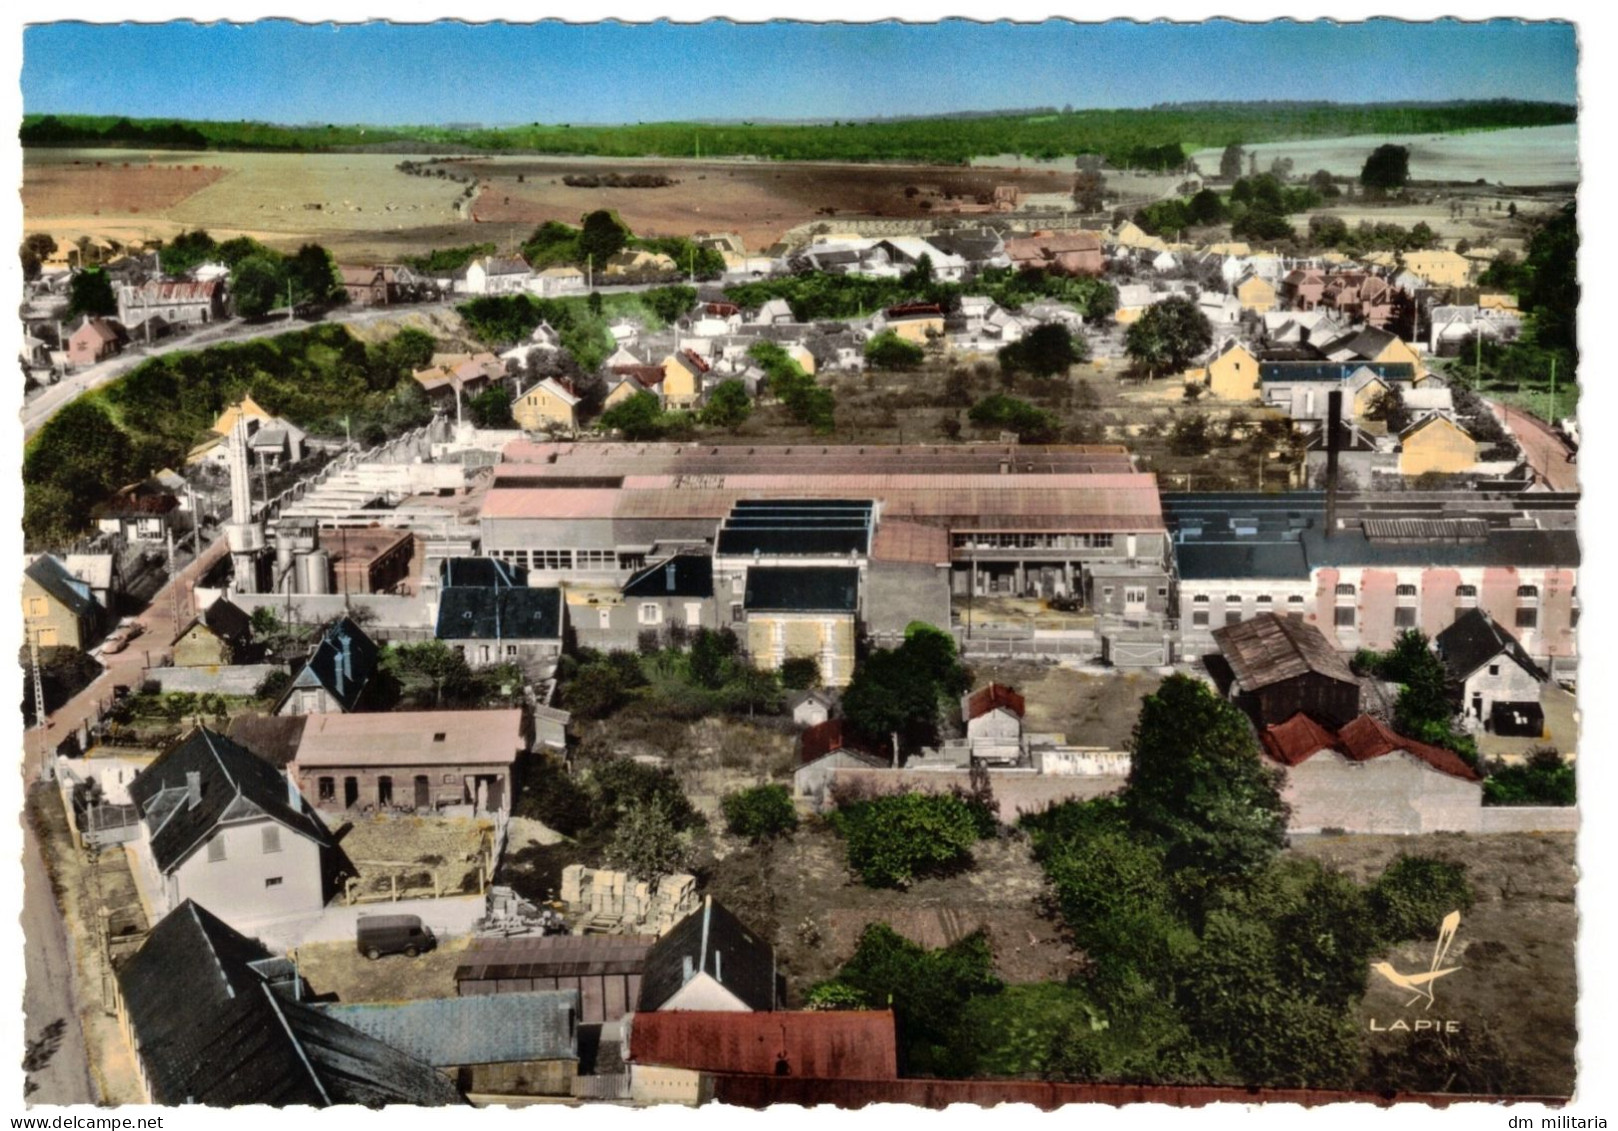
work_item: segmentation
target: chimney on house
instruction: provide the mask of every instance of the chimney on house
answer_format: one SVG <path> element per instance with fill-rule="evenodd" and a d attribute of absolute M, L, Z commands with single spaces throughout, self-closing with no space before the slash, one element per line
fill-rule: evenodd
<path fill-rule="evenodd" d="M 675 591 L 676 585 L 676 567 L 672 559 L 665 567 L 665 572 L 666 590 L 671 593 Z"/>
<path fill-rule="evenodd" d="M 295 812 L 302 812 L 302 800 L 293 772 L 289 769 L 286 773 L 287 797 L 287 805 Z"/>
<path fill-rule="evenodd" d="M 200 771 L 187 771 L 186 778 L 187 808 L 191 810 L 200 804 L 202 791 Z"/>

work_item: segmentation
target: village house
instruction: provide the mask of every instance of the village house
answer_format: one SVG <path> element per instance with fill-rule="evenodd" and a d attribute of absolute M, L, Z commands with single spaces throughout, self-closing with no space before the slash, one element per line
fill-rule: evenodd
<path fill-rule="evenodd" d="M 318 1008 L 326 1018 L 344 1024 L 437 1069 L 463 1093 L 470 1096 L 571 1096 L 573 1082 L 578 1073 L 580 993 L 575 988 L 550 991 L 396 1001 L 321 1004 Z"/>
<path fill-rule="evenodd" d="M 378 669 L 379 651 L 373 640 L 345 615 L 329 626 L 303 666 L 296 674 L 276 706 L 274 714 L 284 716 L 356 711 L 363 705 L 365 693 Z"/>
<path fill-rule="evenodd" d="M 576 266 L 568 265 L 554 265 L 535 272 L 526 280 L 526 289 L 543 297 L 581 293 L 587 289 L 588 281 L 585 272 Z"/>
<path fill-rule="evenodd" d="M 105 611 L 96 599 L 90 585 L 76 577 L 59 558 L 43 553 L 29 561 L 23 570 L 22 603 L 26 635 L 40 647 L 69 647 L 85 650 L 99 632 Z"/>
<path fill-rule="evenodd" d="M 657 398 L 661 408 L 664 370 L 656 366 L 625 367 L 610 371 L 615 375 L 609 379 L 609 388 L 602 401 L 603 412 L 641 393 L 649 393 Z"/>
<path fill-rule="evenodd" d="M 817 812 L 825 807 L 830 787 L 837 777 L 837 771 L 850 768 L 887 769 L 896 764 L 892 754 L 879 755 L 851 745 L 843 719 L 831 718 L 808 727 L 800 733 L 798 741 L 798 762 L 793 779 L 794 797 L 808 801 Z"/>
<path fill-rule="evenodd" d="M 250 616 L 224 596 L 216 599 L 186 625 L 174 640 L 172 648 L 172 664 L 177 667 L 201 667 L 247 663 L 252 649 L 252 628 Z"/>
<path fill-rule="evenodd" d="M 1253 352 L 1240 339 L 1230 338 L 1218 347 L 1213 357 L 1204 368 L 1204 381 L 1209 395 L 1219 400 L 1250 401 L 1259 398 L 1259 363 Z"/>
<path fill-rule="evenodd" d="M 746 650 L 755 667 L 775 671 L 787 658 L 806 657 L 817 660 L 823 684 L 829 687 L 843 687 L 851 680 L 855 661 L 860 571 L 856 568 L 811 566 L 803 567 L 755 567 L 747 570 L 743 606 Z"/>
<path fill-rule="evenodd" d="M 455 292 L 480 296 L 494 296 L 520 293 L 525 290 L 532 271 L 528 263 L 520 256 L 512 257 L 489 256 L 473 260 L 454 274 L 453 288 Z"/>
<path fill-rule="evenodd" d="M 655 942 L 646 955 L 637 1012 L 672 1011 L 768 1012 L 776 1010 L 780 996 L 773 946 L 755 934 L 722 905 L 708 895 L 700 908 L 691 913 Z"/>
<path fill-rule="evenodd" d="M 514 793 L 514 764 L 529 748 L 520 709 L 408 711 L 310 716 L 286 772 L 320 811 L 331 813 L 410 811 L 423 815 L 444 814 L 490 815 L 508 812 Z"/>
<path fill-rule="evenodd" d="M 418 275 L 407 266 L 392 264 L 375 266 L 345 266 L 337 268 L 349 305 L 364 307 L 421 301 L 432 296 L 437 290 L 427 279 Z"/>
<path fill-rule="evenodd" d="M 1279 301 L 1277 289 L 1273 282 L 1256 272 L 1249 272 L 1241 277 L 1233 286 L 1233 294 L 1243 310 L 1262 315 L 1275 311 Z"/>
<path fill-rule="evenodd" d="M 499 354 L 499 360 L 509 368 L 513 362 L 522 367 L 528 366 L 535 356 L 558 352 L 562 349 L 560 334 L 546 321 L 542 321 L 531 331 L 528 340 Z"/>
<path fill-rule="evenodd" d="M 504 379 L 506 365 L 495 355 L 486 351 L 471 355 L 453 355 L 435 356 L 432 364 L 426 369 L 414 372 L 412 376 L 436 408 L 447 409 L 453 405 L 459 413 L 464 400 L 478 395 L 488 389 L 492 382 Z"/>
<path fill-rule="evenodd" d="M 919 302 L 896 305 L 880 312 L 871 320 L 870 329 L 873 334 L 892 332 L 901 339 L 920 345 L 926 345 L 930 340 L 941 337 L 945 332 L 945 318 L 942 308 L 936 304 Z"/>
<path fill-rule="evenodd" d="M 1005 241 L 1004 252 L 1016 270 L 1038 270 L 1056 274 L 1098 276 L 1105 270 L 1100 234 L 1086 231 L 1053 232 L 1042 231 L 1023 237 L 1014 237 Z"/>
<path fill-rule="evenodd" d="M 1471 470 L 1478 462 L 1480 445 L 1467 429 L 1451 416 L 1434 412 L 1419 417 L 1399 434 L 1399 473 L 1407 477 L 1415 477 L 1429 473 L 1452 474 Z"/>
<path fill-rule="evenodd" d="M 1217 333 L 1223 331 L 1227 332 L 1240 325 L 1244 311 L 1240 301 L 1233 296 L 1221 294 L 1214 291 L 1204 291 L 1196 297 L 1196 307 Z"/>
<path fill-rule="evenodd" d="M 1520 336 L 1523 324 L 1520 312 L 1479 305 L 1445 305 L 1434 307 L 1428 314 L 1428 348 L 1436 356 L 1457 356 L 1465 344 L 1477 339 L 1499 342 L 1512 342 Z"/>
<path fill-rule="evenodd" d="M 77 369 L 93 365 L 120 352 L 128 340 L 128 335 L 120 325 L 107 319 L 85 317 L 70 334 L 67 341 L 66 358 L 69 365 Z"/>
<path fill-rule="evenodd" d="M 1471 281 L 1473 267 L 1466 257 L 1451 250 L 1439 248 L 1435 249 L 1406 251 L 1402 253 L 1403 269 L 1419 276 L 1432 286 L 1441 287 L 1464 287 Z"/>
<path fill-rule="evenodd" d="M 1327 341 L 1315 338 L 1315 346 L 1324 361 L 1341 363 L 1407 364 L 1411 367 L 1413 378 L 1418 383 L 1426 374 L 1422 356 L 1415 348 L 1390 331 L 1373 327 L 1364 327 Z"/>
<path fill-rule="evenodd" d="M 546 377 L 520 395 L 512 403 L 512 416 L 524 431 L 576 430 L 578 423 L 577 412 L 582 400 L 568 379 Z"/>
<path fill-rule="evenodd" d="M 1498 734 L 1541 736 L 1544 723 L 1540 694 L 1548 676 L 1527 653 L 1515 636 L 1482 610 L 1474 607 L 1460 612 L 1454 623 L 1433 638 L 1432 644 L 1445 666 L 1459 712 L 1472 724 Z"/>
<path fill-rule="evenodd" d="M 553 587 L 514 587 L 446 586 L 439 591 L 435 638 L 461 652 L 473 668 L 508 662 L 526 664 L 553 659 L 561 654 L 564 627 L 563 606 L 560 590 Z"/>
<path fill-rule="evenodd" d="M 1361 715 L 1334 730 L 1301 711 L 1284 721 L 1263 727 L 1259 733 L 1265 755 L 1285 773 L 1281 794 L 1289 814 L 1289 833 L 1338 832 L 1371 835 L 1417 835 L 1438 832 L 1474 832 L 1479 828 L 1482 797 L 1480 776 L 1454 752 L 1399 735 L 1371 716 Z"/>
<path fill-rule="evenodd" d="M 790 693 L 787 698 L 787 707 L 791 714 L 795 725 L 806 728 L 820 725 L 829 719 L 836 702 L 835 697 L 819 687 Z"/>
<path fill-rule="evenodd" d="M 1251 717 L 1260 728 L 1287 720 L 1302 710 L 1331 725 L 1346 723 L 1360 713 L 1360 687 L 1350 668 L 1322 633 L 1300 617 L 1267 612 L 1236 624 L 1212 630 L 1220 654 L 1205 661 L 1229 698 Z"/>
<path fill-rule="evenodd" d="M 201 1105 L 217 1109 L 255 1105 L 312 1107 L 405 1105 L 438 1106 L 464 1102 L 452 1082 L 432 1067 L 315 1009 L 295 963 L 228 925 L 196 901 L 186 900 L 156 923 L 136 953 L 117 969 L 113 984 L 113 1011 L 132 1056 L 142 1101 L 170 1107 Z"/>
<path fill-rule="evenodd" d="M 710 370 L 709 364 L 693 350 L 686 348 L 670 353 L 662 362 L 664 376 L 661 386 L 664 403 L 671 408 L 686 408 L 695 404 L 700 396 L 704 377 Z"/>
<path fill-rule="evenodd" d="M 643 634 L 651 634 L 660 641 L 678 633 L 695 633 L 699 628 L 718 629 L 721 623 L 715 596 L 712 558 L 704 553 L 679 553 L 644 567 L 615 590 L 608 587 L 570 584 L 566 589 L 569 622 L 580 645 L 606 651 L 636 649 Z"/>
<path fill-rule="evenodd" d="M 117 553 L 110 552 L 70 553 L 59 556 L 58 560 L 74 578 L 88 585 L 92 596 L 102 609 L 111 611 L 117 609 L 125 592 L 125 580 Z M 155 478 L 162 482 L 164 476 L 160 473 Z"/>
<path fill-rule="evenodd" d="M 162 754 L 134 779 L 128 790 L 142 823 L 141 835 L 129 844 L 132 869 L 145 901 L 158 916 L 194 899 L 240 930 L 278 919 L 320 912 L 336 889 L 340 855 L 328 830 L 298 792 L 295 782 L 245 748 L 216 732 L 198 727 L 184 740 Z"/>
<path fill-rule="evenodd" d="M 1016 764 L 1024 758 L 1023 723 L 1026 708 L 1024 698 L 1011 687 L 991 682 L 985 687 L 963 695 L 961 699 L 961 712 L 971 758 L 975 761 L 1002 764 Z"/>
<path fill-rule="evenodd" d="M 92 509 L 92 515 L 102 533 L 115 535 L 127 542 L 162 541 L 171 527 L 182 528 L 180 501 L 177 496 L 153 479 L 123 487 L 110 498 Z"/>
<path fill-rule="evenodd" d="M 246 419 L 249 456 L 259 467 L 274 468 L 299 462 L 305 458 L 307 446 L 307 433 L 291 422 L 268 411 L 248 395 L 238 402 L 225 408 L 212 426 L 212 435 L 188 453 L 187 464 L 194 464 L 205 460 L 224 465 L 228 456 L 228 438 L 232 433 L 238 419 Z"/>

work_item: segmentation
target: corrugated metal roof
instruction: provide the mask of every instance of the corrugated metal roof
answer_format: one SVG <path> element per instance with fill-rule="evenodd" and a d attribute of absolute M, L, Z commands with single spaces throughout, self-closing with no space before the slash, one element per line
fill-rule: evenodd
<path fill-rule="evenodd" d="M 467 952 L 465 960 L 455 971 L 455 982 L 552 977 L 582 977 L 616 974 L 640 974 L 656 936 L 565 935 L 561 936 L 535 936 L 505 939 L 474 939 Z"/>
<path fill-rule="evenodd" d="M 877 527 L 870 554 L 873 561 L 897 562 L 912 562 L 934 564 L 949 561 L 951 556 L 949 532 L 941 527 L 912 522 L 883 520 Z"/>
<path fill-rule="evenodd" d="M 629 1060 L 637 1064 L 667 1066 L 700 1071 L 827 1079 L 893 1080 L 898 1074 L 894 1015 L 889 1011 L 847 1011 L 755 1013 L 672 1011 L 634 1014 L 628 1021 Z"/>
<path fill-rule="evenodd" d="M 389 1002 L 324 1005 L 322 1013 L 437 1068 L 544 1060 L 576 1060 L 578 1056 L 577 1027 L 580 1010 L 579 990 L 569 989 Z"/>
<path fill-rule="evenodd" d="M 356 713 L 348 714 L 324 713 L 309 715 L 294 757 L 299 769 L 329 766 L 403 766 L 448 764 L 511 765 L 522 746 L 522 711 L 516 709 L 415 712 Z"/>

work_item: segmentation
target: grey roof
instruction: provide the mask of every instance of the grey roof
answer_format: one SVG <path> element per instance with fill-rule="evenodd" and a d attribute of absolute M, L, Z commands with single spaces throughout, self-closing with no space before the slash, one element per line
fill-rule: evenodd
<path fill-rule="evenodd" d="M 459 586 L 441 590 L 436 635 L 439 640 L 552 640 L 561 638 L 561 593 L 556 587 L 488 588 Z"/>
<path fill-rule="evenodd" d="M 716 541 L 716 554 L 747 555 L 758 553 L 776 555 L 869 554 L 875 505 L 869 500 L 780 499 L 776 500 L 738 500 L 721 526 Z"/>
<path fill-rule="evenodd" d="M 221 822 L 267 817 L 325 847 L 332 844 L 329 833 L 300 796 L 293 804 L 286 779 L 277 769 L 242 746 L 206 728 L 197 728 L 186 740 L 162 754 L 135 777 L 128 790 L 148 828 L 153 860 L 165 875 L 201 846 Z M 188 786 L 191 774 L 197 775 L 200 792 L 195 804 L 190 803 Z"/>
<path fill-rule="evenodd" d="M 445 587 L 521 587 L 527 585 L 527 569 L 493 557 L 457 557 L 446 559 L 442 562 L 440 572 L 441 584 Z"/>
<path fill-rule="evenodd" d="M 358 625 L 345 615 L 330 626 L 304 666 L 297 674 L 277 705 L 278 709 L 298 689 L 323 688 L 335 698 L 344 712 L 353 711 L 378 667 L 379 651 L 375 643 Z"/>
<path fill-rule="evenodd" d="M 630 975 L 638 980 L 655 939 L 651 936 L 562 935 L 474 939 L 454 975 L 456 982 L 495 979 L 525 979 L 541 977 L 591 977 L 607 975 Z"/>
<path fill-rule="evenodd" d="M 220 597 L 198 616 L 193 618 L 175 638 L 181 637 L 199 622 L 205 625 L 214 636 L 234 646 L 246 643 L 251 637 L 251 620 L 247 613 L 225 597 Z"/>
<path fill-rule="evenodd" d="M 311 1009 L 273 987 L 267 975 L 275 968 L 273 956 L 262 944 L 237 932 L 189 899 L 154 926 L 141 948 L 117 972 L 122 999 L 153 1101 L 164 1106 L 195 1103 L 213 1106 L 366 1104 L 374 1107 L 389 1103 L 433 1105 L 462 1102 L 458 1092 L 439 1071 Z"/>
<path fill-rule="evenodd" d="M 579 989 L 476 995 L 410 1001 L 322 1005 L 324 1014 L 436 1068 L 546 1060 L 576 1060 L 578 1056 L 577 1027 L 581 1004 Z"/>
<path fill-rule="evenodd" d="M 859 569 L 852 567 L 755 567 L 748 570 L 744 603 L 748 611 L 853 613 L 857 608 Z"/>
<path fill-rule="evenodd" d="M 622 593 L 625 597 L 649 598 L 654 597 L 711 597 L 713 593 L 712 558 L 704 555 L 682 553 L 646 567 L 631 577 L 623 586 Z"/>
<path fill-rule="evenodd" d="M 661 1009 L 687 982 L 686 966 L 689 961 L 691 976 L 706 972 L 753 1011 L 770 1011 L 776 1007 L 776 968 L 773 948 L 709 895 L 703 906 L 690 914 L 655 943 L 646 957 L 639 1001 L 641 1011 Z"/>
<path fill-rule="evenodd" d="M 1215 629 L 1212 634 L 1224 658 L 1245 689 L 1251 691 L 1305 675 L 1314 674 L 1358 686 L 1353 673 L 1317 627 L 1306 623 L 1299 617 L 1263 613 L 1249 620 Z"/>
<path fill-rule="evenodd" d="M 53 598 L 77 617 L 91 616 L 98 606 L 90 586 L 73 575 L 60 560 L 49 554 L 41 554 L 25 568 L 25 575 L 32 579 Z"/>
<path fill-rule="evenodd" d="M 294 759 L 309 716 L 303 715 L 275 716 L 241 715 L 232 719 L 227 732 L 228 737 L 273 766 L 282 769 Z"/>
<path fill-rule="evenodd" d="M 1352 330 L 1318 346 L 1323 354 L 1329 356 L 1345 351 L 1362 360 L 1372 359 L 1399 338 L 1389 331 L 1367 326 L 1357 330 Z"/>
<path fill-rule="evenodd" d="M 1516 637 L 1481 609 L 1471 608 L 1435 637 L 1433 643 L 1453 679 L 1463 681 L 1503 653 L 1536 678 L 1543 681 L 1548 677 L 1531 659 Z"/>

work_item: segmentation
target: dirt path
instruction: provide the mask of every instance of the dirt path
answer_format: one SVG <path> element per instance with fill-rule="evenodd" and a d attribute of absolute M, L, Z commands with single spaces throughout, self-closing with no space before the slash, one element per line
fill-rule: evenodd
<path fill-rule="evenodd" d="M 70 1105 L 95 1103 L 99 1099 L 92 1083 L 83 1033 L 76 1004 L 72 956 L 64 925 L 53 895 L 40 846 L 31 825 L 24 819 L 23 906 L 20 918 L 24 932 L 25 981 L 23 999 L 25 1023 L 24 1095 L 30 1104 Z"/>
<path fill-rule="evenodd" d="M 1569 460 L 1571 451 L 1562 439 L 1556 435 L 1549 425 L 1523 410 L 1507 405 L 1495 405 L 1496 410 L 1520 444 L 1526 458 L 1536 475 L 1557 491 L 1574 492 L 1579 489 L 1577 465 Z"/>

